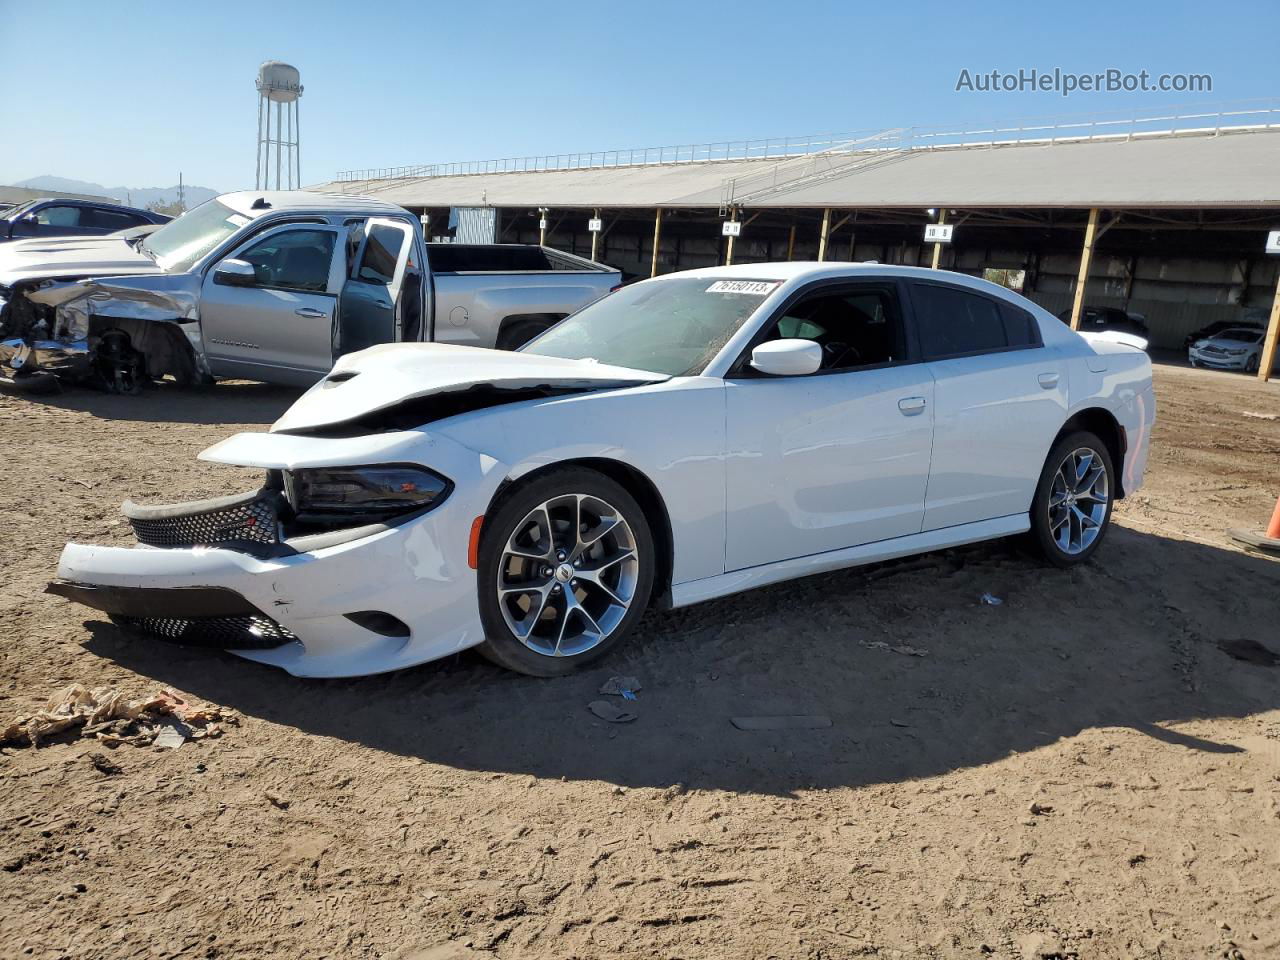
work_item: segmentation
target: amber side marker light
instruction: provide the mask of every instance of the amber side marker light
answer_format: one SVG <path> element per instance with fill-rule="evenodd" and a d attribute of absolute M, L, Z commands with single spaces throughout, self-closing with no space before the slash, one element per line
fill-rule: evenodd
<path fill-rule="evenodd" d="M 484 519 L 484 516 L 478 516 L 473 521 L 470 534 L 468 552 L 468 563 L 471 569 L 478 569 L 479 549 L 480 537 Z"/>

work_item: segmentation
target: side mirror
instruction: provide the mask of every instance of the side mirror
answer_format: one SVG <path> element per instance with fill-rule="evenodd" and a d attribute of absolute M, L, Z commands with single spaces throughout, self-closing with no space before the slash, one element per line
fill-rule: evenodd
<path fill-rule="evenodd" d="M 765 342 L 755 347 L 752 352 L 750 366 L 761 373 L 774 376 L 804 376 L 812 374 L 819 370 L 823 359 L 821 345 L 811 340 L 789 338 Z"/>
<path fill-rule="evenodd" d="M 239 259 L 229 258 L 218 263 L 214 271 L 214 282 L 219 284 L 237 286 L 254 286 L 257 282 L 256 272 L 252 264 Z"/>

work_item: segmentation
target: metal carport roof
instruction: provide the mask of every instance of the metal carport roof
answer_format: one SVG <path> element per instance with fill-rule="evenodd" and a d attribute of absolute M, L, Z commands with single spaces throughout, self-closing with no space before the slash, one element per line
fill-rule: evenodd
<path fill-rule="evenodd" d="M 1174 207 L 1179 208 L 1280 207 L 1280 130 L 1254 130 L 1046 143 L 1026 143 L 844 154 L 777 160 L 718 161 L 355 181 L 335 181 L 309 189 L 361 194 L 411 207 L 477 206 L 589 208 L 718 207 L 731 195 L 740 206 L 755 208 L 959 207 L 1006 208 Z M 730 193 L 727 181 L 738 183 Z"/>

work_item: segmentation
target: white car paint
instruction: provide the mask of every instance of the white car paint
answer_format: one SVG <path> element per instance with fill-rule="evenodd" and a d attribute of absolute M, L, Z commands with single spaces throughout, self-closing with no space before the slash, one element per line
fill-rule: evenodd
<path fill-rule="evenodd" d="M 1188 348 L 1188 359 L 1192 366 L 1203 366 L 1218 369 L 1247 370 L 1253 371 L 1258 369 L 1264 340 L 1264 332 L 1258 329 L 1246 328 L 1229 328 L 1211 337 L 1198 340 Z"/>
<path fill-rule="evenodd" d="M 1140 487 L 1155 410 L 1147 355 L 1121 342 L 1087 340 L 1035 305 L 1000 287 L 962 275 L 879 265 L 787 263 L 713 268 L 670 276 L 774 281 L 778 284 L 697 376 L 668 376 L 577 360 L 428 344 L 380 346 L 342 359 L 329 379 L 310 390 L 266 433 L 241 433 L 203 452 L 203 459 L 273 469 L 388 463 L 421 464 L 454 481 L 451 495 L 425 515 L 366 537 L 280 559 L 260 560 L 226 548 L 107 548 L 69 543 L 62 555 L 58 576 L 79 583 L 131 588 L 224 587 L 239 593 L 297 635 L 298 641 L 271 650 L 234 652 L 306 676 L 342 676 L 386 671 L 431 660 L 482 642 L 475 571 L 467 565 L 472 521 L 485 515 L 500 486 L 565 460 L 598 459 L 626 465 L 651 483 L 668 515 L 673 545 L 669 602 L 677 607 L 788 578 L 1026 531 L 1033 490 L 1055 436 L 1072 414 L 1095 407 L 1114 415 L 1128 438 L 1123 464 L 1116 464 L 1126 495 Z M 940 280 L 1015 304 L 1035 317 L 1044 346 L 972 357 L 793 378 L 743 379 L 728 374 L 776 307 L 795 291 L 817 279 Z M 475 388 L 577 390 L 471 410 L 406 429 L 370 432 L 342 426 L 413 397 L 420 403 Z M 411 626 L 408 638 L 383 637 L 353 624 L 343 614 L 370 609 L 387 611 Z"/>

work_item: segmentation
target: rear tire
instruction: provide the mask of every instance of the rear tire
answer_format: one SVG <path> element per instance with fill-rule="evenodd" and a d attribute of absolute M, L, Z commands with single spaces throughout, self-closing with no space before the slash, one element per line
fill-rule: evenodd
<path fill-rule="evenodd" d="M 651 595 L 656 563 L 654 540 L 642 509 L 622 486 L 602 474 L 582 467 L 565 467 L 551 471 L 513 490 L 485 520 L 482 531 L 477 576 L 480 615 L 486 638 L 477 650 L 490 660 L 513 671 L 537 677 L 564 676 L 603 657 L 622 642 L 642 616 Z"/>
<path fill-rule="evenodd" d="M 1085 562 L 1097 551 L 1109 529 L 1116 487 L 1114 467 L 1106 445 L 1094 433 L 1079 431 L 1060 438 L 1050 451 L 1037 486 L 1031 509 L 1031 540 L 1042 557 L 1055 566 L 1066 568 Z"/>

